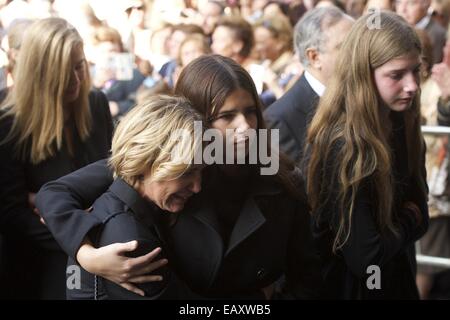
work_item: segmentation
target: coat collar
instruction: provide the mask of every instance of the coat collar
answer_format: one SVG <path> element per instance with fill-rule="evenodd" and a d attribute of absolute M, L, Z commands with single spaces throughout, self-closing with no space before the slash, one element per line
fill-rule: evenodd
<path fill-rule="evenodd" d="M 159 235 L 160 239 L 165 242 L 161 228 L 162 223 L 164 223 L 164 211 L 157 207 L 154 203 L 150 202 L 141 196 L 137 191 L 121 178 L 116 178 L 110 187 L 110 191 L 118 198 L 130 208 L 136 218 L 146 225 L 150 227 L 154 227 Z"/>
<path fill-rule="evenodd" d="M 225 249 L 225 257 L 242 242 L 263 225 L 267 221 L 258 200 L 265 197 L 276 195 L 282 193 L 282 188 L 268 179 L 257 178 L 251 185 L 251 191 L 245 199 L 242 207 L 230 236 L 228 247 Z M 214 195 L 207 192 L 202 197 L 200 194 L 196 201 L 195 209 L 191 212 L 192 216 L 199 220 L 210 228 L 212 228 L 217 235 L 217 241 L 223 242 L 220 233 L 220 228 L 217 213 L 214 208 Z"/>

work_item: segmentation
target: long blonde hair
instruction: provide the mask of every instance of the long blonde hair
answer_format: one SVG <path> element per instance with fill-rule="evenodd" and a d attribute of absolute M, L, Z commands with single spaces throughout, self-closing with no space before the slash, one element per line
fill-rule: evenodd
<path fill-rule="evenodd" d="M 331 201 L 337 201 L 339 213 L 336 234 L 333 245 L 334 252 L 343 246 L 349 237 L 356 194 L 366 180 L 370 178 L 375 196 L 374 200 L 376 221 L 381 232 L 389 231 L 398 234 L 393 222 L 393 194 L 392 157 L 389 144 L 389 134 L 383 126 L 382 122 L 380 97 L 374 82 L 373 71 L 392 59 L 411 53 L 421 54 L 420 42 L 415 32 L 402 18 L 393 13 L 381 12 L 380 17 L 381 25 L 377 28 L 369 28 L 367 24 L 370 20 L 368 15 L 362 17 L 356 22 L 342 46 L 334 74 L 324 95 L 320 101 L 317 112 L 310 126 L 307 139 L 310 155 L 308 166 L 307 192 L 313 215 L 319 215 Z M 424 146 L 420 128 L 419 100 L 421 94 L 417 94 L 409 110 L 404 113 L 408 154 L 409 176 L 419 181 L 423 179 L 419 176 L 421 156 Z M 330 185 L 339 186 L 335 194 L 330 189 Z"/>
<path fill-rule="evenodd" d="M 61 149 L 64 137 L 65 113 L 72 112 L 63 103 L 64 94 L 68 86 L 74 67 L 71 61 L 71 55 L 74 48 L 83 46 L 82 40 L 76 29 L 61 18 L 48 18 L 34 22 L 27 30 L 19 53 L 14 75 L 15 84 L 3 105 L 7 110 L 3 117 L 12 116 L 14 120 L 10 133 L 2 143 L 16 139 L 19 157 L 25 161 L 28 156 L 31 163 L 36 164 L 54 155 L 56 151 Z M 84 77 L 78 98 L 69 105 L 73 110 L 71 118 L 82 141 L 88 137 L 91 126 L 91 118 L 88 99 L 89 92 L 91 85 L 86 63 L 84 63 Z M 29 155 L 27 150 L 29 146 Z"/>

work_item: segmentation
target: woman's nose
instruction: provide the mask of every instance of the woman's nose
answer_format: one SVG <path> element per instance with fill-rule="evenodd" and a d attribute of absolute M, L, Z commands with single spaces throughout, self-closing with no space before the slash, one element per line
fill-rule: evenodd
<path fill-rule="evenodd" d="M 409 74 L 406 78 L 405 80 L 404 87 L 404 91 L 406 92 L 415 94 L 419 88 L 418 80 L 416 78 L 413 74 Z"/>
<path fill-rule="evenodd" d="M 242 114 L 240 114 L 236 116 L 235 123 L 235 128 L 237 132 L 241 133 L 246 132 L 249 128 L 250 130 L 250 125 L 248 122 L 247 118 Z"/>

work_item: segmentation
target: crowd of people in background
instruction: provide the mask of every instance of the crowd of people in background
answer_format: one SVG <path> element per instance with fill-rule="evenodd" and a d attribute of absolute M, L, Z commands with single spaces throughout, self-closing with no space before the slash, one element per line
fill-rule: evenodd
<path fill-rule="evenodd" d="M 450 299 L 450 269 L 415 264 L 415 252 L 450 259 L 450 157 L 448 136 L 421 136 L 420 125 L 450 126 L 450 0 L 37 0 L 6 0 L 0 1 L 0 231 L 0 298 L 61 299 L 136 298 L 143 294 L 151 299 L 168 298 L 394 298 Z M 271 128 L 279 130 L 281 158 L 280 173 L 272 179 L 256 179 L 254 166 L 237 169 L 228 165 L 178 169 L 156 150 L 170 144 L 163 138 L 142 143 L 141 137 L 149 132 L 160 137 L 194 119 L 221 131 Z M 145 189 L 154 177 L 184 202 L 178 210 L 168 210 L 155 194 L 160 187 Z M 365 265 L 384 265 L 383 292 L 365 290 Z M 66 260 L 83 268 L 86 287 L 66 293 Z M 191 239 L 191 246 L 179 240 L 191 231 L 203 235 L 205 225 L 218 233 Z M 130 258 L 123 253 L 135 249 L 134 237 L 144 237 L 146 245 Z M 128 216 L 142 215 L 147 200 L 153 221 L 135 221 Z M 175 220 L 159 218 L 163 210 L 181 213 Z M 163 118 L 169 124 L 165 131 L 152 127 Z M 133 164 L 132 175 L 114 157 Z M 127 143 L 127 150 L 117 156 L 117 145 Z M 195 274 L 194 265 L 210 276 Z M 156 174 L 161 167 L 168 171 L 161 178 Z M 121 207 L 121 217 L 114 211 L 113 204 Z M 170 112 L 170 106 L 177 106 L 179 115 Z M 125 270 L 125 265 L 135 265 L 135 270 Z M 150 271 L 164 277 L 147 276 Z M 368 28 L 369 20 L 379 26 Z M 163 252 L 156 259 L 155 248 Z M 151 147 L 151 156 L 142 152 Z M 177 184 L 172 190 L 167 181 Z M 108 163 L 98 161 L 111 157 Z"/>

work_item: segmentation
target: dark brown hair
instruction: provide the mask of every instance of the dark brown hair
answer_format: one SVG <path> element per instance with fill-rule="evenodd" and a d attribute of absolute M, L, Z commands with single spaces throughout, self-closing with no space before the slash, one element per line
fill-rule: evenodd
<path fill-rule="evenodd" d="M 194 108 L 198 111 L 210 122 L 219 112 L 228 97 L 235 91 L 239 89 L 247 91 L 252 97 L 257 108 L 258 129 L 264 129 L 267 127 L 263 118 L 262 111 L 262 106 L 253 81 L 251 77 L 244 68 L 232 59 L 219 55 L 205 55 L 196 59 L 187 65 L 183 70 L 180 75 L 174 90 L 175 94 L 184 96 L 190 100 Z M 306 203 L 306 199 L 302 194 L 302 188 L 300 185 L 299 177 L 294 175 L 295 167 L 293 163 L 283 154 L 279 154 L 279 171 L 274 177 L 294 196 L 302 198 Z"/>

